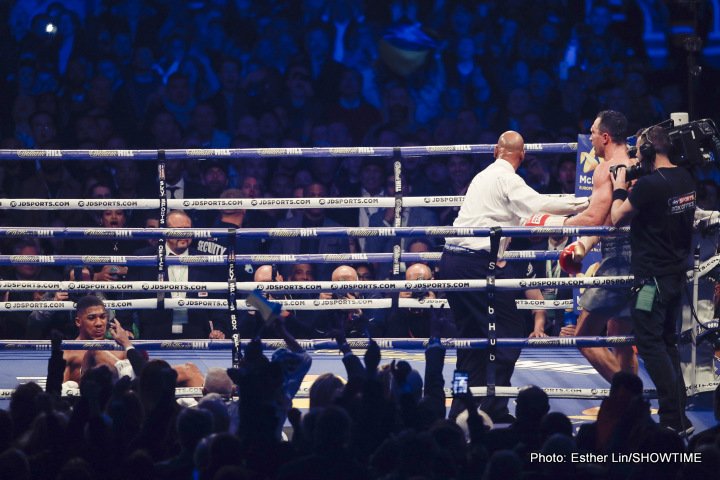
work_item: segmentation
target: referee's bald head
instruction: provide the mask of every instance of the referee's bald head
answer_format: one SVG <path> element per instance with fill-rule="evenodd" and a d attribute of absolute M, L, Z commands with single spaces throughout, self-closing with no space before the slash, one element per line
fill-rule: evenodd
<path fill-rule="evenodd" d="M 518 132 L 509 130 L 503 133 L 499 138 L 494 150 L 494 156 L 496 159 L 501 158 L 509 162 L 517 170 L 524 158 L 524 139 Z"/>

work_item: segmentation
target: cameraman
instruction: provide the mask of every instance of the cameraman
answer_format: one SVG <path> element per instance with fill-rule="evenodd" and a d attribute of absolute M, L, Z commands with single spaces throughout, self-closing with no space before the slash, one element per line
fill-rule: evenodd
<path fill-rule="evenodd" d="M 638 158 L 644 175 L 638 179 L 631 192 L 627 192 L 626 169 L 620 167 L 612 178 L 613 186 L 612 221 L 615 226 L 630 224 L 631 257 L 631 269 L 635 279 L 633 292 L 632 317 L 638 351 L 658 392 L 660 425 L 674 430 L 682 435 L 689 435 L 694 429 L 685 414 L 686 395 L 677 346 L 677 324 L 681 317 L 681 292 L 685 289 L 687 264 L 690 250 L 696 196 L 694 179 L 685 168 L 678 168 L 668 159 L 672 147 L 668 134 L 662 127 L 654 126 L 643 131 L 638 137 Z"/>

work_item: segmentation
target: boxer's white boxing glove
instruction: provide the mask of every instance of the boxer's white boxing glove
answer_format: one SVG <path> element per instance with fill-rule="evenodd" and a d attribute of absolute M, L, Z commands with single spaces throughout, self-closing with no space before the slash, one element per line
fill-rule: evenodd
<path fill-rule="evenodd" d="M 115 363 L 115 367 L 118 372 L 118 378 L 122 378 L 127 375 L 132 381 L 136 378 L 134 370 L 128 358 L 123 360 L 119 360 Z"/>
<path fill-rule="evenodd" d="M 524 226 L 529 227 L 562 227 L 567 217 L 540 213 L 531 216 L 523 221 Z M 541 241 L 543 237 L 532 237 L 529 239 L 533 242 Z"/>
<path fill-rule="evenodd" d="M 80 396 L 79 385 L 77 382 L 70 380 L 63 383 L 61 389 L 61 397 L 73 397 Z"/>
<path fill-rule="evenodd" d="M 559 259 L 559 264 L 562 270 L 571 275 L 575 275 L 581 272 L 582 266 L 582 262 L 586 253 L 586 248 L 581 242 L 575 241 L 564 248 L 561 253 Z"/>

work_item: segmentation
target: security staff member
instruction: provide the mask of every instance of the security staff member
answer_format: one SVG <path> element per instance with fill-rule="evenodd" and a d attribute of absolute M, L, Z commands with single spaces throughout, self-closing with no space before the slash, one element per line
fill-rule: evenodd
<path fill-rule="evenodd" d="M 631 269 L 635 279 L 635 292 L 631 310 L 637 349 L 658 392 L 660 425 L 670 428 L 683 435 L 689 435 L 694 430 L 685 413 L 686 395 L 677 346 L 677 323 L 681 317 L 681 293 L 685 288 L 696 201 L 695 182 L 688 171 L 671 163 L 669 156 L 672 147 L 668 134 L 662 127 L 654 126 L 642 132 L 638 140 L 638 159 L 646 175 L 640 177 L 628 194 L 625 169 L 620 168 L 613 178 L 613 201 L 611 211 L 612 223 L 617 226 L 630 224 L 631 257 Z"/>
<path fill-rule="evenodd" d="M 563 215 L 578 213 L 587 206 L 587 199 L 549 197 L 535 192 L 516 172 L 525 157 L 524 140 L 518 132 L 508 131 L 501 135 L 494 150 L 495 162 L 476 175 L 469 187 L 462 206 L 453 226 L 474 228 L 523 225 L 523 218 L 532 217 L 539 212 Z M 440 274 L 443 279 L 479 279 L 487 277 L 489 262 L 498 260 L 490 257 L 490 240 L 486 237 L 446 237 L 446 244 L 440 263 Z M 488 338 L 488 304 L 487 293 L 482 291 L 464 291 L 460 292 L 448 292 L 447 297 L 461 338 Z M 518 337 L 526 335 L 524 320 L 516 309 L 515 299 L 523 297 L 523 292 L 498 291 L 495 296 L 496 328 L 497 337 Z M 487 350 L 458 350 L 457 369 L 469 373 L 469 386 L 487 385 Z M 499 348 L 497 353 L 495 384 L 499 386 L 509 386 L 515 363 L 520 353 L 520 349 Z M 487 397 L 479 404 L 495 422 L 504 423 L 511 421 L 507 407 L 507 398 Z M 528 265 L 520 262 L 505 263 L 500 261 L 495 270 L 496 278 L 524 278 Z M 454 400 L 449 417 L 454 418 L 464 407 Z M 499 255 L 503 253 L 510 239 L 502 239 Z"/>

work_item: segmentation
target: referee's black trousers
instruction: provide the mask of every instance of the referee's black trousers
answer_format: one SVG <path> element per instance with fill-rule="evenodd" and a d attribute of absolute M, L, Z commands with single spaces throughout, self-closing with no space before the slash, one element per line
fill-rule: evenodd
<path fill-rule="evenodd" d="M 521 349 L 498 347 L 495 353 L 494 366 L 494 379 L 492 368 L 488 372 L 489 356 L 488 350 L 461 349 L 457 351 L 457 369 L 468 372 L 469 376 L 469 386 L 486 386 L 489 380 L 497 386 L 510 386 L 510 380 Z M 458 330 L 458 338 L 488 338 L 488 294 L 484 291 L 461 291 L 446 293 Z M 460 252 L 444 250 L 440 264 L 440 274 L 443 280 L 458 279 L 487 279 L 489 257 L 489 252 Z M 495 337 L 500 338 L 517 338 L 526 336 L 524 319 L 517 310 L 514 300 L 523 296 L 522 291 L 497 291 L 495 295 Z M 495 421 L 501 421 L 509 412 L 507 406 L 509 398 L 491 397 L 484 397 L 478 405 Z M 522 262 L 509 262 L 502 268 L 495 268 L 496 278 L 510 278 L 523 279 L 526 273 L 520 265 L 525 266 Z M 454 400 L 450 410 L 450 418 L 457 416 L 464 408 L 460 402 Z"/>

